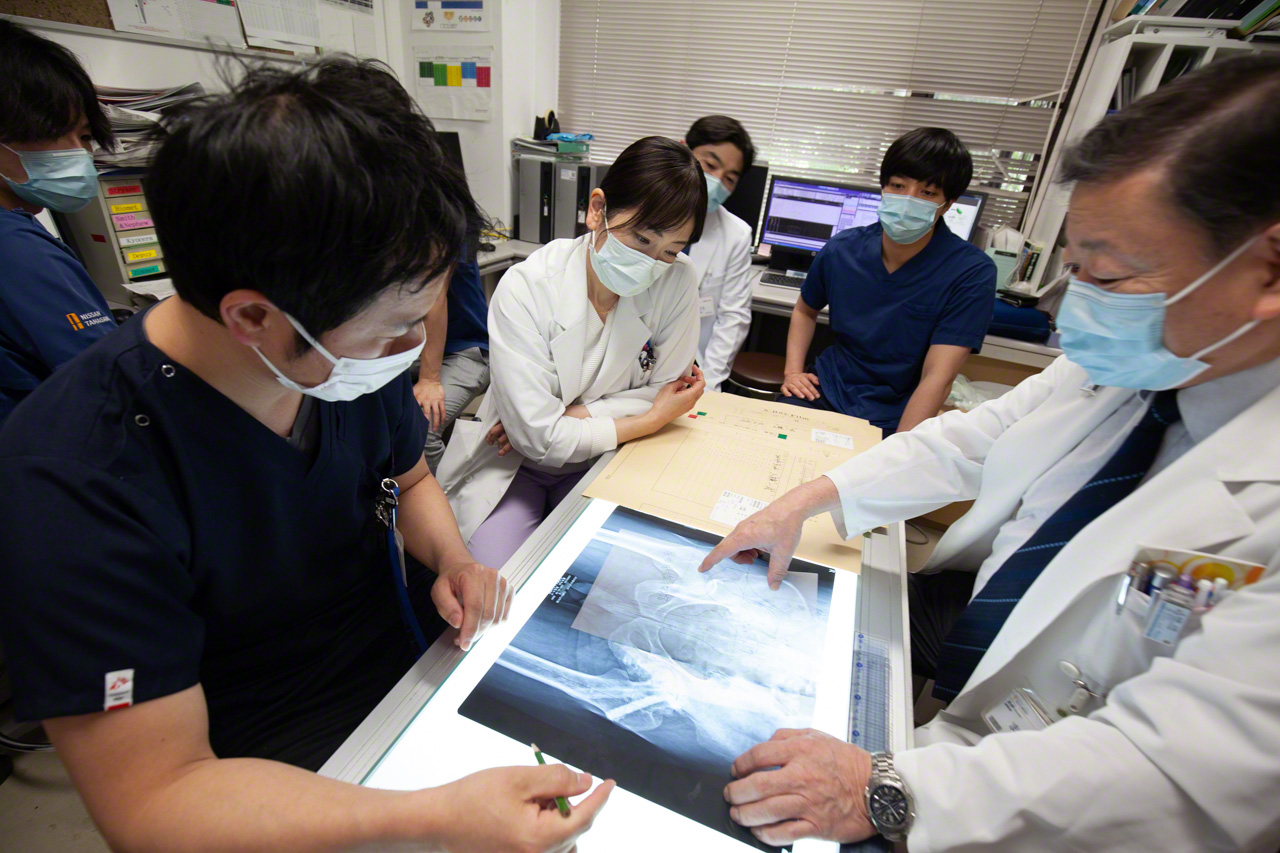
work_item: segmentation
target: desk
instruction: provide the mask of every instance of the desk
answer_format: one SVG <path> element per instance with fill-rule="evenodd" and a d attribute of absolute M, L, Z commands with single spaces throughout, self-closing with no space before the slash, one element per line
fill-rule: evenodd
<path fill-rule="evenodd" d="M 869 533 L 864 544 L 862 568 L 857 598 L 857 631 L 886 639 L 889 664 L 887 748 L 897 752 L 913 744 L 910 657 L 907 627 L 906 556 L 902 524 L 897 524 Z M 449 633 L 429 649 L 320 770 L 321 775 L 358 784 L 367 777 L 384 755 L 395 749 L 397 740 L 466 655 L 452 644 Z M 591 502 L 581 491 L 608 463 L 613 454 L 605 454 L 571 493 L 509 561 L 503 572 L 518 591 Z"/>
<path fill-rule="evenodd" d="M 981 350 L 977 355 L 997 361 L 1021 365 L 1039 370 L 1046 367 L 1062 353 L 1058 348 L 988 334 Z M 478 257 L 479 272 L 484 280 L 486 296 L 491 296 L 500 274 L 510 267 L 527 257 L 541 245 L 517 240 L 507 240 L 495 244 L 495 252 L 481 252 Z M 753 285 L 752 308 L 753 312 L 789 317 L 799 296 L 799 288 L 762 284 L 759 277 L 768 269 L 763 263 L 752 266 Z M 825 308 L 819 315 L 818 322 L 828 324 L 828 314 Z"/>

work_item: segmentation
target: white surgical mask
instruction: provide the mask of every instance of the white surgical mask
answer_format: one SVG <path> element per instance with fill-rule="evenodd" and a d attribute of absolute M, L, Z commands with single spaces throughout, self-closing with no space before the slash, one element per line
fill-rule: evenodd
<path fill-rule="evenodd" d="M 384 357 L 363 359 L 333 356 L 290 315 L 285 313 L 286 318 L 297 332 L 334 366 L 328 379 L 316 386 L 303 386 L 286 376 L 255 346 L 255 351 L 284 387 L 328 402 L 349 401 L 378 390 L 409 368 L 423 350 L 425 343 L 425 324 L 422 343 L 408 350 Z"/>
<path fill-rule="evenodd" d="M 632 297 L 648 289 L 670 266 L 624 244 L 610 235 L 607 222 L 607 207 L 601 212 L 606 238 L 604 246 L 598 252 L 595 248 L 595 234 L 590 238 L 589 253 L 590 262 L 597 276 L 605 287 L 620 297 Z"/>

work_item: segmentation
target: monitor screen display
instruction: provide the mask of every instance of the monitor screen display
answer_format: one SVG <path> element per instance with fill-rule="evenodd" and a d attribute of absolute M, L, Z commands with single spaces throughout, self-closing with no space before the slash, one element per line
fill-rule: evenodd
<path fill-rule="evenodd" d="M 817 251 L 834 235 L 849 228 L 877 223 L 881 194 L 878 190 L 834 184 L 828 184 L 779 177 L 774 179 L 770 191 L 761 242 L 782 248 Z M 967 192 L 958 198 L 944 216 L 948 228 L 963 240 L 969 239 L 980 217 L 986 197 L 981 193 Z"/>
<path fill-rule="evenodd" d="M 827 184 L 777 177 L 772 181 L 761 242 L 784 248 L 819 251 L 833 235 L 849 228 L 871 224 L 876 221 L 880 198 L 879 191 L 834 184 Z"/>

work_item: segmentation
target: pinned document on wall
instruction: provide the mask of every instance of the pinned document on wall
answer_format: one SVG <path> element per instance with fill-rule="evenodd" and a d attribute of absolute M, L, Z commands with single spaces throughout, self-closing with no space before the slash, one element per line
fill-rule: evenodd
<path fill-rule="evenodd" d="M 376 57 L 375 22 L 371 6 L 362 5 L 372 0 L 358 0 L 354 3 L 343 0 L 321 0 L 317 7 L 321 44 L 325 53 L 341 52 L 363 57 Z"/>
<path fill-rule="evenodd" d="M 202 42 L 209 39 L 216 43 L 243 48 L 247 45 L 242 34 L 235 0 L 107 0 L 114 27 L 117 31 L 140 33 Z"/>
<path fill-rule="evenodd" d="M 237 0 L 244 26 L 244 31 L 251 44 L 261 44 L 264 40 L 304 46 L 319 47 L 322 42 L 316 0 Z"/>
<path fill-rule="evenodd" d="M 491 0 L 414 0 L 413 4 L 412 29 L 420 31 L 447 32 L 478 32 L 491 30 L 489 15 L 492 4 Z"/>
<path fill-rule="evenodd" d="M 425 113 L 432 118 L 439 118 L 484 121 L 491 118 L 491 101 L 492 47 L 445 48 L 434 46 L 414 48 L 418 101 Z"/>

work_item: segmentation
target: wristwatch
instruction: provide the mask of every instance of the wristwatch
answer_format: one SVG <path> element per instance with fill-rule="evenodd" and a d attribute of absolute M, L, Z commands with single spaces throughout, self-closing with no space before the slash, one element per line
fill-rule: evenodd
<path fill-rule="evenodd" d="M 914 818 L 914 801 L 903 780 L 893 768 L 892 754 L 881 752 L 871 754 L 872 769 L 865 796 L 868 818 L 875 829 L 888 840 L 894 842 L 905 842 Z"/>

